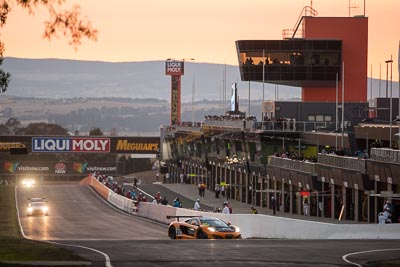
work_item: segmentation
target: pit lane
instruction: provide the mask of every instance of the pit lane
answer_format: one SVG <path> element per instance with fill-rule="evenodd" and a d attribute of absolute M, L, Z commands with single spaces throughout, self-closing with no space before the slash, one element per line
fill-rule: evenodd
<path fill-rule="evenodd" d="M 30 188 L 17 187 L 17 201 L 22 228 L 27 237 L 37 240 L 53 240 L 59 243 L 89 247 L 100 251 L 108 255 L 112 266 L 207 266 L 263 266 L 267 265 L 273 266 L 353 266 L 343 261 L 342 256 L 357 251 L 386 249 L 399 247 L 398 240 L 281 240 L 259 239 L 237 240 L 202 240 L 186 241 L 168 240 L 166 226 L 119 212 L 108 205 L 96 194 L 87 187 L 75 184 L 55 184 L 51 185 L 40 185 Z M 25 211 L 28 197 L 46 197 L 49 205 L 49 217 L 39 216 L 27 217 Z M 86 249 L 75 247 L 65 247 L 90 260 L 96 266 L 105 266 L 105 261 L 103 255 Z M 387 259 L 396 254 L 392 252 L 374 253 L 373 260 Z M 370 254 L 359 254 L 353 259 L 357 262 L 363 264 L 372 258 Z"/>

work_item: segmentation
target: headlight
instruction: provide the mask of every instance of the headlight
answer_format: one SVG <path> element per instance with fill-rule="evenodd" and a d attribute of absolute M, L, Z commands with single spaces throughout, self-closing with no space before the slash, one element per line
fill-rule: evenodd
<path fill-rule="evenodd" d="M 33 210 L 33 208 L 32 207 L 28 207 L 27 211 L 30 212 L 34 211 Z"/>
<path fill-rule="evenodd" d="M 46 206 L 47 207 L 43 207 L 42 210 L 43 212 L 47 212 L 48 211 L 48 207 Z"/>
<path fill-rule="evenodd" d="M 29 187 L 33 186 L 35 183 L 35 181 L 31 179 L 25 179 L 22 181 L 22 185 Z"/>
<path fill-rule="evenodd" d="M 235 227 L 235 232 L 240 232 L 240 228 L 239 227 Z"/>
<path fill-rule="evenodd" d="M 211 232 L 216 232 L 216 229 L 213 227 L 208 227 L 208 230 Z"/>

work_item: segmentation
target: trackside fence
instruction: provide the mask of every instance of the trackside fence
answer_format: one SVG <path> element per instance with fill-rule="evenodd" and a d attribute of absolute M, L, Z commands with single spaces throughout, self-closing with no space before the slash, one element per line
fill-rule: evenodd
<path fill-rule="evenodd" d="M 82 185 L 89 185 L 100 195 L 106 200 L 120 210 L 166 224 L 170 223 L 174 219 L 167 219 L 166 215 L 175 216 L 209 216 L 219 218 L 225 221 L 230 222 L 240 228 L 243 238 L 273 238 L 296 239 L 400 239 L 400 224 L 334 224 L 295 219 L 259 214 L 226 214 L 197 211 L 181 208 L 177 208 L 145 202 L 140 202 L 137 209 L 134 201 L 119 195 L 106 187 L 95 178 L 91 177 L 86 177 L 81 182 Z"/>

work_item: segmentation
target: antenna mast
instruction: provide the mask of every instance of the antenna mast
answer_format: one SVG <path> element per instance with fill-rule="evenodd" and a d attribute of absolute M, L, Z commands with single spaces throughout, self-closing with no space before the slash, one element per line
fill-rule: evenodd
<path fill-rule="evenodd" d="M 359 8 L 359 6 L 355 4 L 353 5 L 351 5 L 351 0 L 349 0 L 349 7 L 348 5 L 349 13 L 349 18 L 351 15 L 351 9 L 355 9 Z M 364 5 L 364 17 L 365 15 L 365 3 Z"/>
<path fill-rule="evenodd" d="M 193 77 L 192 90 L 192 122 L 194 122 L 194 110 L 195 94 L 195 77 Z"/>

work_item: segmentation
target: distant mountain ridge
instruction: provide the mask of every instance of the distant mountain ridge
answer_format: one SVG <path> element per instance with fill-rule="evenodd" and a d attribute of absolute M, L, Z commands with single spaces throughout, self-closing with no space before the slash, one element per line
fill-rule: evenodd
<path fill-rule="evenodd" d="M 165 75 L 165 61 L 125 62 L 114 63 L 110 62 L 55 59 L 28 59 L 7 57 L 4 61 L 3 68 L 12 75 L 10 85 L 6 94 L 12 96 L 49 98 L 98 97 L 106 97 L 155 98 L 170 101 L 170 77 Z M 191 102 L 194 88 L 195 100 L 218 100 L 223 99 L 223 74 L 226 67 L 226 99 L 230 100 L 231 84 L 237 81 L 240 99 L 248 99 L 249 82 L 240 82 L 240 75 L 238 66 L 205 63 L 185 62 L 185 73 L 182 79 L 182 102 Z M 300 89 L 295 87 L 279 86 L 279 98 L 300 98 Z M 262 99 L 262 84 L 253 82 L 251 86 L 250 99 Z M 275 99 L 274 85 L 265 84 L 265 99 Z"/>
<path fill-rule="evenodd" d="M 91 97 L 142 98 L 153 98 L 170 102 L 170 77 L 165 75 L 165 61 L 123 62 L 84 61 L 59 59 L 29 59 L 6 57 L 2 67 L 12 75 L 10 85 L 6 94 L 12 96 L 46 98 L 72 98 L 77 97 L 87 98 Z M 224 100 L 224 94 L 222 89 L 225 69 L 226 69 L 226 78 L 225 99 L 229 102 L 231 91 L 231 83 L 238 82 L 239 99 L 249 99 L 249 82 L 241 82 L 238 66 L 219 64 L 185 62 L 185 74 L 182 79 L 182 102 L 188 103 L 192 102 L 194 90 L 194 100 Z M 278 85 L 278 100 L 301 99 L 301 88 Z M 386 80 L 381 80 L 380 86 L 378 79 L 372 79 L 373 97 L 380 95 L 384 98 L 386 90 Z M 255 100 L 263 98 L 262 83 L 251 82 L 250 99 Z M 264 100 L 275 99 L 275 85 L 265 83 L 264 88 Z M 399 92 L 397 82 L 393 81 L 393 97 L 398 97 Z M 371 81 L 368 77 L 368 97 L 370 100 L 370 91 Z"/>

